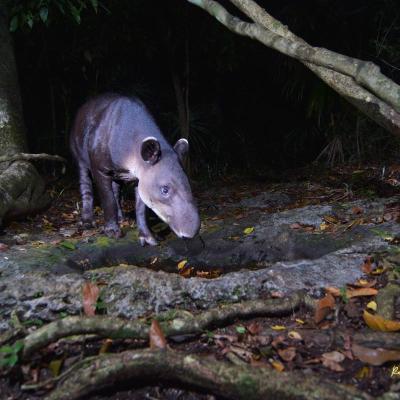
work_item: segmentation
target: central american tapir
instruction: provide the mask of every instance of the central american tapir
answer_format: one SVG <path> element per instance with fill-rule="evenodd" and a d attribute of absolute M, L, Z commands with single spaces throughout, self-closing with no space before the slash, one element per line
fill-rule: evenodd
<path fill-rule="evenodd" d="M 71 150 L 79 166 L 80 182 L 80 190 L 82 198 L 82 222 L 86 225 L 93 225 L 93 180 L 99 194 L 104 213 L 106 235 L 120 238 L 121 232 L 118 222 L 123 218 L 119 200 L 120 184 L 124 181 L 137 181 L 136 193 L 136 220 L 139 232 L 139 239 L 141 244 L 157 245 L 157 242 L 147 225 L 145 215 L 146 206 L 153 210 L 180 238 L 192 238 L 199 232 L 200 222 L 198 210 L 194 201 L 188 179 L 180 163 L 188 150 L 188 141 L 180 138 L 173 148 L 166 140 L 149 112 L 140 100 L 115 94 L 106 94 L 90 100 L 80 108 L 75 119 L 70 138 Z"/>

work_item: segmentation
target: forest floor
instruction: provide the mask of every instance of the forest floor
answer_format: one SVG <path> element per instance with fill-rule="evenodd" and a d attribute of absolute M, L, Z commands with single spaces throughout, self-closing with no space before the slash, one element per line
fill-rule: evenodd
<path fill-rule="evenodd" d="M 308 169 L 287 173 L 277 182 L 262 178 L 250 180 L 234 176 L 211 183 L 194 183 L 194 193 L 198 200 L 202 223 L 201 238 L 188 243 L 176 239 L 166 226 L 151 216 L 152 228 L 162 240 L 160 246 L 140 248 L 133 219 L 134 201 L 127 195 L 122 204 L 127 218 L 123 224 L 126 237 L 118 241 L 107 239 L 102 232 L 102 209 L 95 207 L 97 228 L 83 231 L 79 226 L 79 195 L 76 184 L 60 182 L 51 189 L 53 205 L 43 213 L 7 225 L 0 237 L 0 348 L 3 369 L 0 373 L 0 399 L 30 399 L 45 398 L 60 374 L 85 357 L 123 352 L 148 347 L 148 340 L 142 336 L 127 339 L 83 334 L 48 343 L 29 357 L 21 359 L 21 349 L 15 339 L 22 340 L 51 321 L 68 320 L 68 316 L 97 314 L 130 320 L 145 317 L 148 325 L 153 317 L 162 321 L 155 313 L 186 310 L 196 317 L 208 310 L 248 301 L 250 309 L 213 322 L 200 332 L 182 329 L 172 333 L 150 330 L 151 349 L 167 348 L 174 354 L 188 354 L 239 368 L 301 374 L 306 379 L 312 375 L 322 382 L 333 382 L 341 387 L 353 387 L 363 396 L 375 398 L 390 391 L 390 398 L 400 398 L 400 225 L 399 167 L 388 168 L 384 176 L 377 166 L 360 168 L 347 167 L 328 171 Z M 163 379 L 163 372 L 156 371 L 139 378 L 103 389 L 101 384 L 82 399 L 211 399 L 231 396 L 217 387 L 183 382 L 179 376 Z M 278 304 L 299 291 L 315 300 L 301 302 L 291 309 L 264 313 L 250 308 L 260 299 Z M 31 385 L 30 390 L 21 390 L 21 385 Z M 168 323 L 178 319 L 172 314 Z M 234 398 L 248 397 L 237 393 Z"/>

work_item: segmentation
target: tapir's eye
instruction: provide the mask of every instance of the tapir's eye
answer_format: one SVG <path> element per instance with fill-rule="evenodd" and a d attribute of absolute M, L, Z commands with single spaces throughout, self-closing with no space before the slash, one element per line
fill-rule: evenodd
<path fill-rule="evenodd" d="M 169 193 L 169 187 L 165 185 L 163 187 L 162 185 L 160 189 L 162 194 L 162 195 L 167 196 Z"/>

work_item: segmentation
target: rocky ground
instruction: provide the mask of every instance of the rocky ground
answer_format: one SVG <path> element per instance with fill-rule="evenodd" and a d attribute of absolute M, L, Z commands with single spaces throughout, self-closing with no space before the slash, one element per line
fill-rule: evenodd
<path fill-rule="evenodd" d="M 304 290 L 315 298 L 321 297 L 326 287 L 343 288 L 366 275 L 362 267 L 371 255 L 396 253 L 400 234 L 398 219 L 400 212 L 400 197 L 393 195 L 381 197 L 349 190 L 348 186 L 338 183 L 327 185 L 319 181 L 303 180 L 297 183 L 233 183 L 227 182 L 210 187 L 199 185 L 197 189 L 202 220 L 201 237 L 187 242 L 177 239 L 163 224 L 151 217 L 153 228 L 161 239 L 158 247 L 140 247 L 134 223 L 128 218 L 124 225 L 125 237 L 118 240 L 107 239 L 101 232 L 101 209 L 96 209 L 99 228 L 88 231 L 79 230 L 78 196 L 74 187 L 53 193 L 54 201 L 52 208 L 45 213 L 28 221 L 14 222 L 5 228 L 4 235 L 0 237 L 0 333 L 12 328 L 16 314 L 20 322 L 33 325 L 46 323 L 70 315 L 82 315 L 82 288 L 86 281 L 95 282 L 101 289 L 101 300 L 107 315 L 131 319 L 174 309 L 184 309 L 192 311 L 206 310 L 217 305 L 269 297 L 289 295 L 299 290 Z M 132 202 L 125 200 L 125 212 L 130 215 Z M 152 388 L 152 398 L 181 398 L 166 396 L 157 397 Z"/>

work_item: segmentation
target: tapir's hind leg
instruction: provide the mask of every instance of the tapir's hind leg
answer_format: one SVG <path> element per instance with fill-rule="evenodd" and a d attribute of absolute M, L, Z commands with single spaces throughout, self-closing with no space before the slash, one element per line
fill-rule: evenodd
<path fill-rule="evenodd" d="M 113 181 L 112 184 L 112 189 L 116 203 L 117 203 L 118 221 L 118 222 L 122 222 L 123 220 L 123 214 L 121 206 L 120 186 L 118 183 Z"/>
<path fill-rule="evenodd" d="M 80 181 L 80 190 L 82 201 L 82 210 L 81 214 L 82 222 L 85 227 L 93 227 L 93 185 L 89 170 L 85 166 L 79 165 Z"/>
<path fill-rule="evenodd" d="M 107 236 L 117 238 L 122 236 L 122 234 L 118 222 L 118 212 L 117 205 L 112 188 L 112 181 L 110 177 L 105 175 L 99 171 L 93 171 L 93 176 L 101 201 L 102 207 L 104 211 L 104 216 L 105 224 L 104 231 Z"/>
<path fill-rule="evenodd" d="M 136 219 L 136 223 L 138 228 L 139 234 L 139 241 L 143 247 L 146 243 L 153 246 L 158 244 L 157 240 L 155 239 L 147 225 L 145 214 L 146 206 L 140 197 L 137 186 L 135 192 L 136 201 L 135 203 Z"/>

